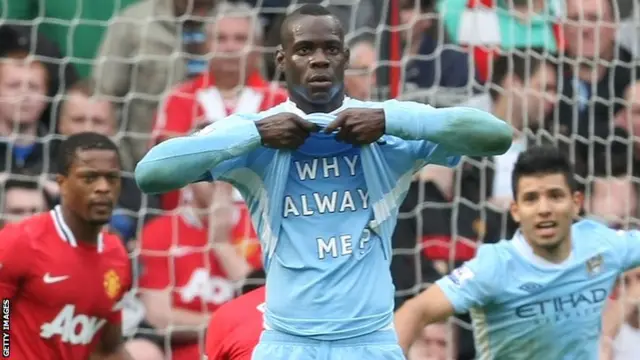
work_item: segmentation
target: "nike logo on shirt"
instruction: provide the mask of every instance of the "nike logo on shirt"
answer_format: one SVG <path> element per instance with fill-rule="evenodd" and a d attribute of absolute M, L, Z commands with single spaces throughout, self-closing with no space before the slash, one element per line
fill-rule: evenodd
<path fill-rule="evenodd" d="M 58 276 L 54 277 L 52 276 L 48 273 L 46 273 L 43 278 L 44 283 L 49 284 L 60 282 L 65 280 L 69 278 L 69 276 Z"/>

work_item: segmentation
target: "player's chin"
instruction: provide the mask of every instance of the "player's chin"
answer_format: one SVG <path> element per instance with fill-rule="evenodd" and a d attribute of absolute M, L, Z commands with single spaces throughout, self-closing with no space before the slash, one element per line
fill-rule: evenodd
<path fill-rule="evenodd" d="M 103 225 L 109 223 L 112 216 L 112 209 L 92 209 L 87 213 L 86 220 L 92 224 L 97 225 Z"/>

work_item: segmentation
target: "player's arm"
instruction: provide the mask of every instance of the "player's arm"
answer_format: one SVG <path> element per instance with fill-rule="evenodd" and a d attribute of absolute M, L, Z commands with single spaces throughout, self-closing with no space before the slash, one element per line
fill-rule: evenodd
<path fill-rule="evenodd" d="M 23 280 L 28 276 L 31 265 L 30 260 L 34 258 L 30 251 L 30 239 L 20 226 L 14 225 L 9 225 L 0 230 L 0 298 L 10 300 L 14 298 Z"/>
<path fill-rule="evenodd" d="M 456 313 L 464 313 L 474 307 L 481 307 L 488 303 L 495 291 L 494 280 L 501 278 L 494 276 L 499 263 L 492 248 L 481 247 L 476 258 L 466 263 L 438 281 L 416 297 L 407 301 L 396 313 L 394 322 L 400 345 L 406 354 L 409 349 L 425 326 L 444 320 Z"/>
<path fill-rule="evenodd" d="M 621 273 L 635 268 L 640 267 L 640 231 L 634 230 L 625 231 L 621 230 L 615 232 L 611 229 L 611 236 L 614 245 L 617 249 L 616 251 L 621 257 Z"/>
<path fill-rule="evenodd" d="M 104 326 L 100 340 L 96 349 L 90 358 L 90 360 L 133 360 L 133 357 L 125 350 L 122 332 L 122 327 L 121 323 L 115 323 L 109 322 Z"/>
<path fill-rule="evenodd" d="M 415 102 L 393 100 L 389 100 L 382 103 L 385 116 L 385 133 L 406 140 L 423 140 L 438 144 L 445 149 L 452 155 L 485 156 L 499 155 L 505 153 L 511 145 L 513 134 L 513 128 L 504 121 L 487 112 L 472 108 L 463 107 L 435 108 L 431 106 Z"/>
<path fill-rule="evenodd" d="M 247 154 L 261 145 L 261 137 L 254 121 L 238 116 L 232 116 L 210 125 L 195 135 L 172 138 L 153 147 L 142 159 L 137 165 L 135 171 L 135 179 L 141 190 L 146 193 L 162 193 L 182 188 L 191 183 L 200 181 L 211 180 L 212 174 L 223 163 L 232 168 L 242 167 Z"/>
<path fill-rule="evenodd" d="M 413 343 L 420 333 L 427 325 L 441 321 L 446 319 L 453 315 L 455 311 L 452 304 L 438 285 L 433 285 L 417 296 L 407 301 L 396 311 L 394 320 L 400 346 L 406 354 Z"/>

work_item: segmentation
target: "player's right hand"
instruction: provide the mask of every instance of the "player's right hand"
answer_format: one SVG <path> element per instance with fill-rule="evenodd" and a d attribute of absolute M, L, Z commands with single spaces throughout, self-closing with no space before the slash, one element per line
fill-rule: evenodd
<path fill-rule="evenodd" d="M 289 149 L 294 150 L 301 146 L 312 132 L 317 132 L 320 128 L 315 124 L 308 121 L 293 113 L 282 113 L 267 117 L 256 122 L 257 128 L 262 140 L 262 144 L 267 147 L 279 149 Z"/>

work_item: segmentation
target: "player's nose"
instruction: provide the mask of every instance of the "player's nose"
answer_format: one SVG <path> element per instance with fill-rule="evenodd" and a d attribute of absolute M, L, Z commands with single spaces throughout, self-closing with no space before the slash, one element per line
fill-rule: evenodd
<path fill-rule="evenodd" d="M 329 66 L 329 60 L 327 56 L 322 49 L 317 49 L 312 55 L 310 59 L 310 65 L 313 67 L 321 67 L 325 68 Z"/>

